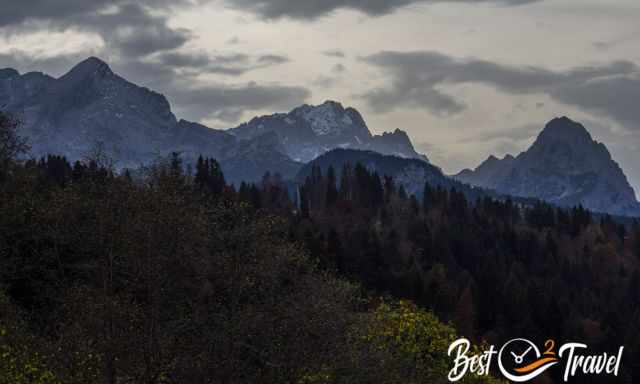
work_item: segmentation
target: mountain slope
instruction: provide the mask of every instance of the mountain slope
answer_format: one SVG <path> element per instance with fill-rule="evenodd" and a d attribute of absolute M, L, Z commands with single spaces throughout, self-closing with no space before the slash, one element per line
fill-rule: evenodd
<path fill-rule="evenodd" d="M 241 139 L 250 139 L 266 132 L 275 132 L 278 136 L 288 155 L 297 161 L 306 162 L 313 160 L 322 154 L 335 148 L 343 148 L 369 150 L 373 150 L 377 152 L 407 158 L 413 158 L 429 161 L 425 156 L 416 152 L 407 134 L 397 128 L 393 133 L 385 133 L 381 135 L 372 135 L 360 113 L 352 108 L 344 108 L 341 104 L 334 101 L 327 101 L 319 106 L 304 105 L 289 112 L 257 117 L 248 122 L 230 130 L 230 133 Z"/>
<path fill-rule="evenodd" d="M 420 159 L 408 159 L 389 155 L 385 155 L 372 151 L 368 151 L 348 149 L 334 149 L 320 156 L 302 167 L 295 178 L 298 183 L 304 182 L 305 178 L 311 175 L 313 166 L 318 166 L 325 175 L 330 165 L 333 167 L 339 181 L 343 165 L 348 164 L 354 167 L 358 162 L 370 170 L 378 172 L 380 176 L 392 176 L 397 185 L 402 185 L 409 195 L 423 196 L 425 183 L 429 183 L 433 187 L 441 187 L 446 189 L 455 188 L 462 192 L 472 200 L 480 196 L 491 194 L 478 188 L 471 187 L 447 176 L 437 167 Z"/>
<path fill-rule="evenodd" d="M 589 133 L 582 125 L 563 116 L 550 121 L 530 148 L 515 158 L 508 156 L 501 160 L 491 157 L 474 170 L 465 170 L 455 176 L 458 180 L 481 187 L 494 189 L 498 192 L 515 196 L 538 198 L 556 204 L 564 206 L 582 205 L 590 210 L 620 215 L 640 215 L 640 208 L 633 190 L 619 165 L 614 161 L 604 144 L 594 141 Z"/>
<path fill-rule="evenodd" d="M 176 119 L 166 98 L 160 94 L 134 84 L 113 73 L 107 64 L 96 58 L 90 58 L 77 65 L 64 75 L 57 79 L 41 73 L 29 73 L 22 75 L 12 69 L 0 70 L 0 108 L 16 114 L 22 118 L 24 125 L 23 133 L 29 140 L 32 147 L 32 155 L 41 156 L 50 153 L 63 154 L 71 160 L 81 159 L 87 155 L 98 142 L 104 143 L 104 147 L 116 158 L 118 167 L 136 167 L 174 151 L 181 152 L 186 162 L 192 162 L 200 155 L 217 158 L 230 181 L 258 180 L 265 171 L 279 171 L 286 177 L 292 177 L 301 165 L 286 156 L 279 142 L 273 139 L 262 141 L 258 146 L 250 140 L 243 141 L 224 131 L 215 130 L 199 124 Z M 259 151 L 248 151 L 247 148 L 259 148 Z"/>

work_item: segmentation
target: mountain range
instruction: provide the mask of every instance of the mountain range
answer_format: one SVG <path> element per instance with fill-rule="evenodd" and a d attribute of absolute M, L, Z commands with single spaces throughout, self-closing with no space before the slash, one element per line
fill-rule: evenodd
<path fill-rule="evenodd" d="M 327 101 L 320 105 L 302 105 L 289 112 L 257 117 L 228 130 L 216 130 L 197 123 L 177 119 L 164 95 L 132 83 L 114 73 L 108 64 L 93 56 L 74 66 L 69 72 L 58 78 L 39 72 L 21 74 L 14 69 L 0 69 L 0 108 L 18 116 L 23 122 L 23 133 L 29 140 L 34 158 L 51 153 L 62 154 L 72 161 L 84 158 L 99 144 L 116 160 L 117 168 L 135 168 L 173 152 L 179 152 L 186 163 L 193 163 L 199 155 L 219 159 L 228 182 L 258 181 L 266 171 L 278 172 L 286 179 L 293 179 L 305 173 L 304 164 L 315 160 L 320 164 L 331 163 L 337 167 L 344 162 L 364 162 L 397 179 L 409 193 L 419 194 L 426 181 L 443 186 L 460 186 L 464 183 L 517 197 L 542 199 L 561 206 L 581 205 L 594 211 L 625 215 L 640 215 L 640 209 L 634 193 L 623 172 L 602 143 L 595 142 L 583 126 L 566 118 L 555 119 L 546 126 L 530 149 L 515 157 L 509 155 L 502 159 L 491 156 L 474 170 L 465 170 L 450 178 L 415 150 L 407 134 L 399 129 L 380 135 L 372 134 L 360 113 L 335 101 Z"/>
<path fill-rule="evenodd" d="M 271 132 L 276 133 L 287 154 L 296 161 L 305 163 L 334 148 L 370 150 L 383 154 L 394 155 L 399 157 L 420 159 L 428 162 L 427 157 L 416 152 L 406 132 L 397 129 L 393 132 L 380 135 L 372 135 L 360 113 L 352 108 L 344 108 L 340 103 L 333 101 L 327 101 L 321 105 L 317 106 L 304 105 L 295 109 L 288 113 L 257 117 L 228 131 L 240 139 L 253 139 L 258 136 Z"/>
<path fill-rule="evenodd" d="M 636 199 L 635 193 L 619 165 L 614 161 L 605 145 L 594 140 L 584 126 L 566 117 L 553 119 L 546 125 L 530 148 L 516 156 L 507 155 L 501 160 L 492 155 L 474 170 L 466 169 L 454 176 L 458 180 L 484 188 L 489 188 L 501 193 L 513 196 L 537 198 L 561 206 L 571 206 L 580 205 L 597 212 L 606 212 L 619 215 L 640 215 L 640 207 Z"/>
<path fill-rule="evenodd" d="M 59 79 L 37 72 L 22 74 L 13 69 L 0 69 L 0 108 L 18 115 L 23 121 L 23 133 L 30 141 L 33 156 L 40 156 L 50 153 L 62 153 L 71 160 L 82 159 L 100 142 L 116 160 L 118 168 L 137 167 L 174 151 L 180 152 L 186 162 L 192 162 L 200 155 L 218 158 L 229 181 L 257 181 L 267 171 L 277 171 L 285 177 L 292 177 L 302 164 L 329 150 L 338 147 L 366 148 L 408 157 L 426 158 L 416 153 L 406 133 L 398 131 L 380 136 L 373 136 L 358 112 L 351 108 L 344 109 L 339 103 L 329 101 L 317 107 L 305 105 L 289 113 L 260 117 L 231 130 L 216 130 L 197 123 L 176 119 L 166 98 L 160 94 L 134 84 L 115 74 L 107 64 L 98 58 L 91 57 L 75 66 Z"/>

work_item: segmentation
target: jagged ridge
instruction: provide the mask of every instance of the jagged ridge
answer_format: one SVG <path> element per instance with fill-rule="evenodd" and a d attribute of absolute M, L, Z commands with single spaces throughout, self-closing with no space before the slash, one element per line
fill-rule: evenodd
<path fill-rule="evenodd" d="M 239 138 L 248 139 L 267 132 L 275 132 L 278 136 L 288 155 L 297 161 L 306 162 L 313 160 L 322 154 L 336 148 L 371 150 L 384 154 L 393 155 L 406 158 L 414 158 L 428 162 L 427 157 L 416 152 L 407 134 L 397 128 L 393 133 L 385 133 L 381 135 L 372 135 L 360 113 L 352 107 L 344 108 L 340 103 L 330 100 L 318 106 L 304 105 L 294 109 L 290 112 L 257 117 L 228 131 Z"/>

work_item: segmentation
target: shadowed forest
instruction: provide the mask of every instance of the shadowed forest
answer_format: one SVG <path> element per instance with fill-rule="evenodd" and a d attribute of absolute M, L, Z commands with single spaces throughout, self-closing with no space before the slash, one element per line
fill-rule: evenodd
<path fill-rule="evenodd" d="M 444 383 L 452 363 L 446 353 L 451 341 L 465 336 L 480 346 L 523 336 L 539 342 L 553 337 L 560 342 L 579 340 L 597 351 L 612 351 L 625 344 L 627 357 L 639 354 L 640 224 L 624 225 L 607 216 L 595 216 L 582 208 L 560 209 L 542 203 L 524 206 L 511 201 L 486 198 L 469 201 L 462 192 L 426 186 L 421 197 L 410 196 L 391 179 L 357 164 L 314 171 L 290 198 L 289 187 L 278 175 L 266 174 L 261 183 L 228 186 L 216 159 L 200 158 L 193 169 L 183 164 L 178 153 L 142 169 L 117 172 L 110 160 L 98 152 L 74 164 L 59 156 L 23 160 L 29 145 L 19 137 L 19 122 L 0 114 L 0 383 Z M 622 365 L 621 382 L 639 378 L 640 370 L 629 357 Z M 495 378 L 467 376 L 465 383 L 492 383 Z"/>

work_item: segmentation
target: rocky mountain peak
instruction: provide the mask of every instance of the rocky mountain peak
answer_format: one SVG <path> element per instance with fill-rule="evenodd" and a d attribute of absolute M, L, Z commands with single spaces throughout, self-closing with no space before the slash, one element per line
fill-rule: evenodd
<path fill-rule="evenodd" d="M 413 151 L 413 146 L 407 133 L 404 131 L 396 128 L 393 132 L 385 132 L 381 135 L 374 136 L 373 138 L 375 141 L 380 140 L 384 141 L 388 145 L 403 146 L 410 147 Z"/>
<path fill-rule="evenodd" d="M 633 190 L 619 165 L 614 161 L 605 145 L 594 141 L 585 126 L 566 117 L 551 119 L 530 148 L 516 157 L 506 157 L 501 160 L 491 156 L 473 171 L 464 171 L 455 176 L 461 181 L 478 186 L 494 189 L 505 194 L 521 197 L 534 197 L 564 206 L 582 205 L 594 211 L 611 213 L 621 215 L 635 215 L 640 213 L 640 209 Z"/>
<path fill-rule="evenodd" d="M 586 170 L 597 172 L 608 167 L 612 161 L 609 150 L 601 143 L 595 141 L 583 125 L 566 117 L 552 119 L 545 127 L 527 153 L 523 154 L 523 161 L 533 162 L 545 159 L 555 169 L 569 169 L 573 172 Z"/>
<path fill-rule="evenodd" d="M 113 76 L 114 74 L 107 63 L 96 57 L 90 57 L 76 65 L 66 74 L 60 80 L 79 80 L 89 78 L 103 78 Z"/>
<path fill-rule="evenodd" d="M 591 136 L 584 126 L 581 124 L 572 120 L 565 116 L 559 118 L 555 118 L 548 123 L 538 137 L 537 141 L 541 143 L 556 142 L 565 142 L 571 144 L 580 144 L 591 143 L 593 140 Z"/>
<path fill-rule="evenodd" d="M 307 122 L 317 136 L 337 136 L 349 131 L 354 131 L 361 134 L 369 132 L 361 118 L 353 118 L 353 113 L 355 110 L 345 110 L 343 106 L 339 102 L 328 100 L 322 104 L 315 106 L 306 104 L 293 110 L 290 114 L 294 117 L 299 118 Z"/>
<path fill-rule="evenodd" d="M 490 155 L 485 161 L 484 163 L 492 163 L 500 160 L 495 156 L 494 155 Z"/>
<path fill-rule="evenodd" d="M 229 130 L 231 134 L 240 139 L 249 140 L 270 131 L 276 132 L 286 150 L 286 154 L 296 161 L 307 162 L 334 148 L 344 148 L 370 150 L 385 154 L 408 158 L 413 158 L 429 161 L 425 156 L 416 152 L 407 133 L 398 129 L 393 132 L 380 135 L 372 135 L 363 118 L 357 110 L 351 107 L 346 108 L 340 103 L 330 99 L 319 105 L 313 105 L 305 104 L 294 109 L 290 112 L 258 117 Z"/>
<path fill-rule="evenodd" d="M 506 163 L 510 163 L 511 162 L 515 159 L 512 155 L 508 154 L 503 158 L 501 159 L 493 155 L 491 155 L 483 162 L 480 165 L 477 169 L 483 167 L 493 167 L 498 166 L 498 164 Z"/>
<path fill-rule="evenodd" d="M 20 75 L 20 73 L 16 70 L 12 68 L 3 68 L 5 69 L 0 69 L 0 80 L 3 79 L 8 79 L 21 76 Z"/>

